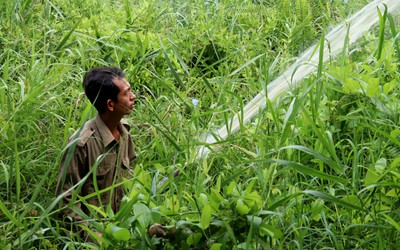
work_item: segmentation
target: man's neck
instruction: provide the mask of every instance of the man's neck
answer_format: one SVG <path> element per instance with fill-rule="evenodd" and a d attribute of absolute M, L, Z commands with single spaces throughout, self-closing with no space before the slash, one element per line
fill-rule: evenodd
<path fill-rule="evenodd" d="M 102 114 L 100 114 L 100 116 L 105 125 L 107 126 L 111 133 L 114 137 L 116 141 L 119 141 L 120 137 L 120 132 L 118 129 L 118 125 L 120 122 L 122 118 L 115 117 L 106 112 Z"/>

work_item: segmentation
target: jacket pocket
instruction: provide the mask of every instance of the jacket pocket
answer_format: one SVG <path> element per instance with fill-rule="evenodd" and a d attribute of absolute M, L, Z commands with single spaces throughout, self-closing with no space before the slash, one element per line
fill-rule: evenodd
<path fill-rule="evenodd" d="M 101 161 L 98 165 L 96 171 L 96 176 L 101 177 L 99 176 L 104 176 L 108 174 L 110 170 L 115 169 L 117 155 L 115 154 L 107 154 Z"/>
<path fill-rule="evenodd" d="M 100 190 L 108 187 L 112 185 L 114 173 L 115 172 L 117 155 L 115 154 L 107 154 L 101 161 L 98 165 L 95 171 L 95 176 L 96 180 L 94 181 L 97 183 L 93 183 L 93 186 L 97 184 L 97 188 Z"/>

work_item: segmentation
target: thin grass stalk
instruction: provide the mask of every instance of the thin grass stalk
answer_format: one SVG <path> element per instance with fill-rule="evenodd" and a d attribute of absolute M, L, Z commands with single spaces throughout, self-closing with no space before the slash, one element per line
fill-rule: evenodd
<path fill-rule="evenodd" d="M 378 127 L 373 126 L 369 124 L 367 124 L 363 122 L 361 122 L 360 125 L 362 125 L 362 126 L 370 129 L 374 131 L 375 133 L 380 134 L 391 141 L 392 142 L 396 144 L 396 145 L 400 147 L 400 139 L 399 141 L 396 137 L 389 134 Z"/>
<path fill-rule="evenodd" d="M 344 38 L 342 50 L 341 55 L 340 61 L 341 69 L 346 69 L 346 62 L 348 57 L 347 52 L 348 54 L 348 48 L 350 39 L 349 37 L 350 29 L 350 25 L 347 25 L 347 30 Z M 346 74 L 341 74 L 344 75 Z"/>
<path fill-rule="evenodd" d="M 274 182 L 274 177 L 278 175 L 276 171 L 277 167 L 277 164 L 273 163 L 269 165 L 269 169 L 267 171 L 267 176 L 266 185 L 268 189 L 267 190 L 266 194 L 266 198 L 262 206 L 263 210 L 264 209 L 268 202 L 273 188 Z"/>
<path fill-rule="evenodd" d="M 388 14 L 388 19 L 390 27 L 392 34 L 393 42 L 396 50 L 397 62 L 400 63 L 400 48 L 398 39 L 400 34 L 396 30 L 395 23 L 391 14 Z"/>
<path fill-rule="evenodd" d="M 17 140 L 14 140 L 14 146 L 13 150 L 14 156 L 15 176 L 16 194 L 16 202 L 18 207 L 20 202 L 21 186 L 21 176 L 19 156 L 18 145 Z M 12 127 L 14 132 L 15 130 L 16 123 L 15 116 L 14 117 Z M 13 199 L 12 202 L 14 202 Z"/>
<path fill-rule="evenodd" d="M 3 54 L 2 52 L 2 56 L 4 56 L 3 64 L 0 69 L 1 69 L 3 73 L 2 76 L 2 83 L 0 86 L 0 94 L 1 106 L 2 108 L 6 107 L 10 108 L 8 104 L 7 102 L 6 104 L 6 99 L 8 95 L 9 91 L 6 91 L 8 88 L 6 83 L 9 81 L 9 72 L 10 56 L 10 52 L 9 50 L 5 50 Z"/>
<path fill-rule="evenodd" d="M 305 190 L 300 193 L 302 193 L 314 196 L 322 199 L 326 201 L 331 202 L 333 203 L 349 209 L 359 211 L 365 212 L 367 211 L 363 208 L 347 202 L 342 200 L 338 198 L 319 191 L 313 190 Z"/>
<path fill-rule="evenodd" d="M 287 171 L 287 168 L 291 168 L 300 173 L 310 175 L 314 177 L 318 177 L 318 178 L 335 182 L 344 184 L 348 183 L 348 180 L 344 178 L 331 174 L 326 173 L 304 165 L 303 164 L 291 161 L 279 159 L 255 159 L 254 162 L 257 162 L 272 163 L 284 166 L 284 168 L 278 170 L 279 173 L 286 171 Z"/>
<path fill-rule="evenodd" d="M 400 233 L 400 224 L 393 219 L 393 218 L 386 214 L 382 214 L 383 217 L 385 217 L 386 221 L 390 224 Z"/>
<path fill-rule="evenodd" d="M 282 131 L 281 122 L 279 122 L 278 114 L 277 113 L 275 109 L 273 108 L 274 106 L 271 100 L 267 98 L 266 97 L 266 101 L 267 111 L 269 111 L 271 113 L 274 123 L 275 126 L 277 131 Z M 262 110 L 258 111 L 261 112 L 261 111 Z"/>
<path fill-rule="evenodd" d="M 186 88 L 182 81 L 175 70 L 170 60 L 167 52 L 165 48 L 164 44 L 161 39 L 159 39 L 162 50 L 164 54 L 165 58 L 170 70 L 174 77 L 177 81 L 180 86 L 181 86 L 183 90 L 186 90 Z"/>
<path fill-rule="evenodd" d="M 296 116 L 300 108 L 303 108 L 305 105 L 307 94 L 309 94 L 313 97 L 313 91 L 314 87 L 313 86 L 319 82 L 315 81 L 311 83 L 311 85 L 304 92 L 304 94 L 298 98 L 295 97 L 290 104 L 286 112 L 282 127 L 282 131 L 281 136 L 279 147 L 283 146 L 285 141 L 291 136 L 292 130 L 291 132 L 291 127 L 288 125 L 292 123 L 292 122 L 297 116 Z M 312 98 L 311 101 L 311 105 L 314 100 Z M 295 120 L 293 123 L 296 123 Z"/>
<path fill-rule="evenodd" d="M 319 139 L 326 150 L 327 150 L 338 166 L 340 166 L 340 161 L 336 153 L 334 144 L 332 142 L 325 132 L 324 134 L 321 130 L 313 121 L 308 112 L 304 107 L 301 107 L 303 112 L 304 116 L 309 123 L 313 129 L 313 130 L 317 135 L 318 139 Z M 337 173 L 341 173 L 343 170 L 339 168 L 334 169 Z"/>
<path fill-rule="evenodd" d="M 73 105 L 70 105 L 66 119 L 64 126 L 63 139 L 62 141 L 65 146 L 66 141 L 67 142 L 69 135 L 68 131 L 71 126 L 72 122 L 73 122 L 72 117 L 73 112 L 75 108 Z M 78 98 L 79 100 L 79 97 Z"/>
<path fill-rule="evenodd" d="M 189 69 L 187 65 L 182 58 L 180 54 L 175 45 L 171 41 L 172 47 L 171 45 L 172 49 L 172 50 L 178 61 L 180 65 L 184 72 L 188 75 L 190 74 Z"/>
<path fill-rule="evenodd" d="M 363 148 L 359 151 L 355 144 L 350 140 L 347 140 L 350 145 L 352 148 L 353 153 L 352 170 L 352 181 L 351 179 L 353 190 L 357 193 L 359 189 L 360 175 L 359 159 L 361 154 L 363 153 Z"/>
<path fill-rule="evenodd" d="M 57 56 L 61 55 L 59 53 L 63 48 L 68 40 L 75 30 L 77 27 L 79 23 L 80 25 L 80 20 L 78 20 L 69 31 L 63 38 L 54 50 L 53 53 Z"/>
<path fill-rule="evenodd" d="M 227 134 L 225 138 L 226 138 L 230 137 L 231 133 L 230 132 L 232 128 L 232 125 L 233 119 L 229 119 L 230 117 L 230 115 L 228 113 L 229 107 L 227 103 L 226 102 L 226 98 L 222 97 L 223 103 L 222 105 L 223 109 L 223 118 L 225 129 L 226 127 Z"/>
<path fill-rule="evenodd" d="M 247 67 L 251 64 L 256 61 L 261 57 L 265 55 L 265 53 L 261 53 L 263 54 L 260 54 L 252 58 L 243 64 L 241 65 L 227 76 L 230 77 L 235 75 L 243 69 Z"/>
<path fill-rule="evenodd" d="M 20 220 L 11 213 L 11 212 L 6 206 L 3 202 L 4 201 L 0 200 L 0 209 L 5 216 L 6 217 L 16 226 L 19 227 L 23 227 Z"/>
<path fill-rule="evenodd" d="M 132 21 L 131 12 L 130 2 L 129 0 L 125 0 L 124 3 L 124 8 L 126 16 L 127 24 L 126 22 L 127 27 Z"/>
<path fill-rule="evenodd" d="M 310 98 L 313 103 L 314 101 L 313 109 L 314 117 L 318 117 L 318 110 L 320 102 L 322 99 L 323 83 L 321 80 L 323 70 L 324 62 L 324 48 L 325 42 L 324 44 L 325 38 L 325 34 L 326 33 L 322 32 L 319 49 L 319 56 L 317 72 L 316 79 L 317 83 L 316 84 L 316 90 L 315 99 Z M 310 91 L 310 94 L 312 94 L 312 91 Z"/>
<path fill-rule="evenodd" d="M 385 32 L 385 25 L 387 17 L 387 5 L 383 5 L 385 6 L 383 15 L 381 11 L 378 7 L 379 23 L 379 29 L 378 42 L 378 46 L 377 50 L 375 54 L 375 58 L 378 60 L 380 60 L 382 54 L 383 46 L 384 48 Z"/>
<path fill-rule="evenodd" d="M 237 112 L 236 115 L 238 118 L 239 125 L 240 129 L 243 129 L 244 127 L 244 123 L 243 119 L 244 115 L 244 104 L 242 99 L 240 95 L 237 94 L 230 91 L 227 91 L 225 92 L 231 95 L 237 99 L 239 104 L 239 107 Z"/>
<path fill-rule="evenodd" d="M 149 109 L 152 113 L 153 115 L 152 117 L 157 119 L 160 123 L 164 129 L 162 129 L 157 125 L 150 120 L 145 121 L 150 124 L 163 134 L 177 150 L 181 152 L 182 151 L 181 147 L 177 144 L 177 139 L 174 133 L 171 133 L 173 132 L 169 130 L 167 126 L 159 116 L 159 114 L 150 103 L 151 102 L 147 102 Z"/>

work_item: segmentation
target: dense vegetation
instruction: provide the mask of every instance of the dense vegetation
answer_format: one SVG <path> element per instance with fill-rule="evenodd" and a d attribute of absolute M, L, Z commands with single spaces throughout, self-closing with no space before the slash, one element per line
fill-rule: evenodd
<path fill-rule="evenodd" d="M 98 248 L 121 249 L 371 249 L 397 249 L 400 244 L 399 180 L 400 176 L 399 63 L 397 17 L 382 14 L 380 26 L 370 30 L 357 44 L 343 48 L 342 56 L 321 65 L 318 72 L 272 102 L 248 124 L 242 124 L 240 131 L 217 143 L 207 157 L 199 158 L 197 149 L 204 135 L 230 123 L 230 118 L 286 68 L 302 51 L 315 42 L 335 24 L 343 22 L 347 16 L 362 8 L 368 1 L 283 0 L 161 1 L 142 0 L 134 1 L 88 0 L 84 1 L 50 0 L 0 0 L 0 249 L 75 249 Z M 82 76 L 88 68 L 100 65 L 116 65 L 124 70 L 138 97 L 134 114 L 126 118 L 131 125 L 139 157 L 134 166 L 135 178 L 124 183 L 128 194 L 118 214 L 93 208 L 95 218 L 89 218 L 88 232 L 95 230 L 105 233 L 100 247 L 80 242 L 77 237 L 68 238 L 56 218 L 59 198 L 54 196 L 59 161 L 69 136 L 96 113 L 84 96 L 81 86 Z M 167 238 L 150 237 L 146 230 L 154 223 L 160 223 L 168 228 Z"/>

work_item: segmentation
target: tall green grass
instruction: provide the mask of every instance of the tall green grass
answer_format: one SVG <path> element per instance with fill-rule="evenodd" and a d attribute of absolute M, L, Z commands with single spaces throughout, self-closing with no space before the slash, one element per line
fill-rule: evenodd
<path fill-rule="evenodd" d="M 243 105 L 280 73 L 301 50 L 318 40 L 333 25 L 363 5 L 357 1 L 350 1 L 346 4 L 318 1 L 284 1 L 277 3 L 265 1 L 175 1 L 167 2 L 137 1 L 0 1 L 0 69 L 0 183 L 0 247 L 6 249 L 56 249 L 62 245 L 69 249 L 116 248 L 270 249 L 328 248 L 333 249 L 396 249 L 400 232 L 398 204 L 399 153 L 398 46 L 398 17 L 382 12 L 379 29 L 373 29 L 356 46 L 345 46 L 342 57 L 325 64 L 320 60 L 317 73 L 304 80 L 300 87 L 283 94 L 273 103 L 267 100 L 267 107 L 249 124 L 242 124 L 239 132 L 217 143 L 209 157 L 200 159 L 197 155 L 202 136 L 223 125 L 230 126 L 232 114 L 243 112 Z M 103 216 L 89 221 L 88 231 L 98 230 L 104 233 L 101 247 L 91 246 L 75 237 L 69 238 L 62 233 L 65 229 L 56 219 L 59 197 L 53 197 L 59 162 L 69 136 L 94 114 L 83 94 L 80 85 L 84 71 L 93 66 L 112 64 L 124 69 L 138 97 L 135 113 L 129 118 L 139 158 L 135 165 L 135 177 L 123 183 L 128 193 L 118 214 L 93 208 Z M 169 231 L 168 239 L 148 237 L 147 230 L 152 223 L 163 223 Z M 191 99 L 200 100 L 195 107 Z M 315 13 L 322 13 L 318 20 Z M 86 197 L 77 197 L 78 202 Z"/>

